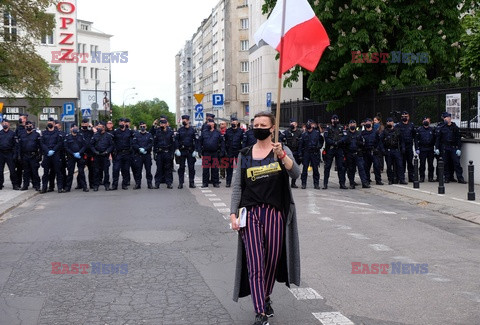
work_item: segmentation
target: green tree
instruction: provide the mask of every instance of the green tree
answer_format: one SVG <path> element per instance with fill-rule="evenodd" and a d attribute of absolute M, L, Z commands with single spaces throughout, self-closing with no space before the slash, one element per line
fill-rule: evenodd
<path fill-rule="evenodd" d="M 329 111 L 342 107 L 356 97 L 375 90 L 379 92 L 415 85 L 427 85 L 435 82 L 452 80 L 459 67 L 460 53 L 458 42 L 463 31 L 460 21 L 461 14 L 479 6 L 474 0 L 419 0 L 414 2 L 403 0 L 355 0 L 351 1 L 335 0 L 309 1 L 312 7 L 327 31 L 331 45 L 324 53 L 319 64 L 313 73 L 303 72 L 308 74 L 307 86 L 311 92 L 310 97 L 318 101 L 331 101 L 328 105 Z M 352 63 L 352 51 L 362 53 L 390 53 L 396 51 L 407 53 L 428 53 L 428 63 Z M 303 69 L 297 66 L 287 77 L 283 84 L 287 85 L 298 78 Z M 275 4 L 276 0 L 266 0 L 263 8 L 264 12 L 269 12 Z"/>
<path fill-rule="evenodd" d="M 124 107 L 120 106 L 113 105 L 113 111 L 112 118 L 115 124 L 117 124 L 119 118 L 123 117 L 131 119 L 132 125 L 138 126 L 139 121 L 144 121 L 148 126 L 152 125 L 154 120 L 158 119 L 162 115 L 166 115 L 172 129 L 176 127 L 175 114 L 170 112 L 168 106 L 165 101 L 159 100 L 157 97 L 152 100 L 148 100 L 139 102 L 133 105 L 129 105 Z"/>
<path fill-rule="evenodd" d="M 0 13 L 4 23 L 10 27 L 0 29 L 0 53 L 0 89 L 5 92 L 8 96 L 13 97 L 17 94 L 23 94 L 29 99 L 33 106 L 38 106 L 48 100 L 51 88 L 56 83 L 56 75 L 45 60 L 35 53 L 35 46 L 43 36 L 51 34 L 55 25 L 54 16 L 45 12 L 47 8 L 57 2 L 53 0 L 0 0 Z"/>
<path fill-rule="evenodd" d="M 462 24 L 465 31 L 461 38 L 461 45 L 463 49 L 463 54 L 460 62 L 463 73 L 469 76 L 473 77 L 478 80 L 480 79 L 480 11 L 475 11 L 477 12 L 472 12 L 464 16 L 462 20 Z"/>

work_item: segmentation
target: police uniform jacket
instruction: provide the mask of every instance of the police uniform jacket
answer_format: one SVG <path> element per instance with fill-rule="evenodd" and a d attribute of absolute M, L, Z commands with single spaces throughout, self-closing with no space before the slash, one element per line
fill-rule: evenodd
<path fill-rule="evenodd" d="M 47 129 L 42 132 L 41 142 L 44 155 L 48 155 L 48 152 L 51 150 L 55 151 L 57 154 L 59 150 L 62 149 L 64 140 L 59 130 L 55 129 L 51 131 Z"/>
<path fill-rule="evenodd" d="M 460 131 L 457 125 L 453 121 L 450 126 L 445 123 L 438 129 L 436 141 L 436 149 L 443 150 L 447 148 L 461 149 L 461 138 Z"/>
<path fill-rule="evenodd" d="M 320 132 L 317 130 L 313 129 L 312 131 L 307 131 L 302 134 L 301 139 L 299 143 L 299 153 L 303 155 L 305 152 L 316 153 L 320 153 L 321 148 L 322 148 L 324 143 L 324 139 Z"/>
<path fill-rule="evenodd" d="M 132 146 L 134 153 L 139 153 L 139 149 L 141 148 L 145 149 L 148 154 L 150 154 L 153 146 L 154 141 L 151 133 L 146 131 L 144 132 L 137 131 L 134 134 L 132 142 Z"/>
<path fill-rule="evenodd" d="M 416 132 L 414 124 L 412 122 L 406 123 L 400 122 L 395 125 L 395 129 L 399 130 L 402 136 L 405 145 L 413 145 L 414 140 L 415 138 L 415 134 Z"/>
<path fill-rule="evenodd" d="M 225 141 L 225 145 L 227 152 L 228 155 L 238 154 L 238 153 L 242 148 L 242 143 L 244 135 L 244 130 L 237 126 L 235 129 L 231 127 L 227 129 L 225 135 L 224 134 Z"/>
<path fill-rule="evenodd" d="M 98 132 L 92 137 L 91 144 L 91 148 L 94 153 L 98 155 L 100 154 L 105 156 L 109 154 L 113 151 L 114 147 L 113 141 L 113 137 L 110 133 L 104 132 L 103 134 L 99 132 Z"/>
<path fill-rule="evenodd" d="M 135 131 L 126 128 L 122 131 L 121 129 L 116 129 L 113 133 L 113 135 L 114 149 L 117 154 L 119 153 L 130 152 L 132 147 L 133 132 Z"/>
<path fill-rule="evenodd" d="M 434 149 L 435 141 L 435 129 L 429 126 L 427 127 L 422 126 L 417 129 L 415 139 L 415 148 L 416 150 L 425 151 L 432 150 Z"/>
<path fill-rule="evenodd" d="M 393 129 L 385 128 L 383 132 L 381 133 L 379 146 L 380 146 L 382 152 L 384 152 L 388 150 L 399 150 L 403 152 L 405 151 L 405 144 L 403 140 L 403 138 L 399 130 L 395 127 Z"/>
<path fill-rule="evenodd" d="M 6 131 L 2 129 L 0 129 L 0 152 L 9 153 L 11 152 L 15 154 L 17 153 L 17 148 L 18 141 L 17 136 L 16 136 L 14 131 L 10 130 Z"/>
<path fill-rule="evenodd" d="M 194 128 L 191 126 L 187 128 L 183 126 L 178 130 L 178 131 L 175 137 L 175 149 L 182 150 L 187 150 L 191 152 L 196 151 L 198 147 L 197 138 L 197 134 Z"/>
<path fill-rule="evenodd" d="M 257 140 L 254 135 L 253 130 L 254 129 L 248 129 L 244 134 L 243 140 L 242 143 L 242 148 L 248 147 L 253 145 L 256 144 Z"/>
<path fill-rule="evenodd" d="M 373 129 L 369 131 L 364 129 L 361 133 L 362 138 L 363 136 L 364 142 L 364 149 L 369 151 L 378 149 L 380 137 L 379 133 L 374 130 Z"/>
<path fill-rule="evenodd" d="M 299 148 L 299 143 L 301 140 L 302 133 L 301 129 L 296 128 L 298 129 L 294 131 L 290 129 L 284 131 L 279 138 L 281 142 L 282 142 L 291 149 L 292 153 L 296 154 L 298 152 Z"/>
<path fill-rule="evenodd" d="M 342 147 L 343 143 L 343 136 L 346 134 L 343 126 L 339 124 L 337 125 L 332 125 L 328 126 L 324 133 L 325 141 L 327 150 L 333 147 L 334 148 L 338 148 Z"/>
<path fill-rule="evenodd" d="M 353 131 L 353 132 L 349 130 L 344 137 L 343 143 L 344 142 L 347 153 L 354 154 L 354 153 L 361 154 L 363 151 L 365 145 L 365 141 L 360 132 L 358 131 Z"/>
<path fill-rule="evenodd" d="M 37 155 L 41 149 L 41 137 L 39 133 L 34 130 L 30 133 L 26 132 L 22 133 L 19 139 L 19 146 L 20 156 L 25 156 L 23 155 L 32 156 Z"/>
<path fill-rule="evenodd" d="M 77 153 L 78 152 L 82 157 L 85 152 L 88 146 L 88 145 L 85 139 L 81 133 L 77 133 L 77 135 L 75 136 L 71 134 L 67 135 L 66 139 L 65 140 L 65 149 L 69 157 L 73 157 L 75 153 Z"/>
<path fill-rule="evenodd" d="M 200 145 L 202 156 L 204 152 L 219 152 L 222 156 L 225 151 L 225 145 L 224 138 L 218 130 L 214 129 L 209 131 L 203 131 L 199 139 L 199 147 Z"/>

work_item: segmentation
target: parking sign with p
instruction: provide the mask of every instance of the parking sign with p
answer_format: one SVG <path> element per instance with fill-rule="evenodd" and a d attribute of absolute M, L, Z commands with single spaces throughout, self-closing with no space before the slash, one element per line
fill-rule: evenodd
<path fill-rule="evenodd" d="M 224 99 L 223 94 L 213 94 L 212 97 L 212 102 L 213 106 L 223 106 L 224 104 Z"/>

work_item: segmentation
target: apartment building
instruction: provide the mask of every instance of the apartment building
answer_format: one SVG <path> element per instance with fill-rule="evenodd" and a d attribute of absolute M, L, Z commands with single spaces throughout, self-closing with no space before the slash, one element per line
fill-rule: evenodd
<path fill-rule="evenodd" d="M 190 103 L 183 98 L 193 98 L 193 94 L 205 94 L 202 104 L 205 112 L 213 112 L 219 119 L 228 119 L 233 115 L 245 123 L 258 112 L 271 109 L 267 104 L 267 97 L 269 103 L 277 101 L 278 69 L 278 62 L 275 58 L 276 51 L 264 43 L 257 46 L 253 40 L 253 36 L 258 27 L 268 18 L 260 12 L 264 0 L 221 0 L 212 10 L 212 14 L 202 22 L 197 31 L 177 55 L 180 59 L 177 64 L 177 95 L 180 99 L 177 105 L 177 119 L 183 114 L 194 116 L 195 99 Z M 282 89 L 281 101 L 303 99 L 303 84 L 301 79 L 291 87 Z M 191 46 L 191 54 L 192 70 L 191 79 L 183 79 L 185 62 L 188 61 L 189 46 Z M 222 94 L 224 98 L 224 104 L 222 108 L 217 108 L 212 105 L 212 94 Z M 187 86 L 190 81 L 193 87 Z"/>

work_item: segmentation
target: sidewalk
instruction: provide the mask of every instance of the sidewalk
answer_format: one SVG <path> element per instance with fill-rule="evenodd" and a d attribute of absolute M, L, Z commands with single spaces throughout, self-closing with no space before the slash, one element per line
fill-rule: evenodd
<path fill-rule="evenodd" d="M 383 196 L 403 201 L 406 203 L 418 206 L 478 224 L 480 225 L 480 185 L 475 185 L 475 201 L 467 201 L 468 188 L 468 184 L 449 183 L 445 185 L 445 194 L 438 194 L 438 182 L 429 182 L 419 183 L 420 189 L 413 189 L 413 183 L 408 183 L 408 185 L 389 185 L 385 171 L 382 175 L 382 179 L 385 185 L 381 186 L 375 185 L 373 172 L 371 176 L 373 182 L 371 189 L 363 189 L 359 185 L 356 190 L 362 190 L 376 195 Z M 337 172 L 332 169 L 329 181 L 329 189 L 332 182 L 338 184 Z M 321 175 L 321 179 L 320 183 L 323 183 L 323 163 L 320 169 Z M 356 182 L 361 184 L 357 172 L 356 177 Z M 467 180 L 466 176 L 464 172 L 465 179 Z"/>

